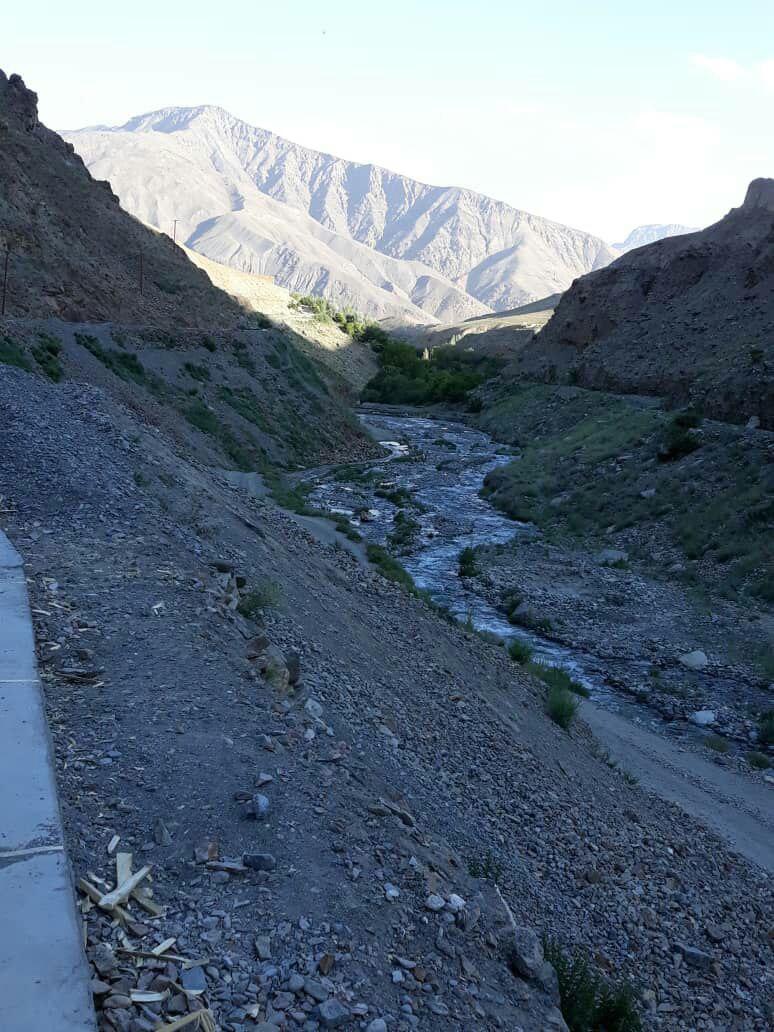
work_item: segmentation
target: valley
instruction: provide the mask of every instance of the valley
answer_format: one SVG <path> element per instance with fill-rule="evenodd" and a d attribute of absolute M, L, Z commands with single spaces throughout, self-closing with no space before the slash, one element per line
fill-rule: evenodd
<path fill-rule="evenodd" d="M 210 106 L 168 109 L 60 137 L 39 122 L 36 96 L 17 75 L 0 74 L 0 239 L 5 255 L 0 342 L 0 625 L 22 625 L 29 649 L 22 675 L 8 671 L 17 643 L 0 631 L 0 757 L 18 757 L 32 719 L 23 701 L 46 711 L 37 752 L 8 771 L 0 847 L 0 903 L 21 914 L 0 936 L 0 1028 L 50 1028 L 62 990 L 30 932 L 31 918 L 67 929 L 68 988 L 86 1003 L 66 1032 L 355 1032 L 767 1032 L 774 1020 L 771 872 L 774 868 L 774 507 L 771 308 L 774 181 L 754 180 L 741 207 L 709 229 L 682 235 L 682 225 L 639 226 L 620 258 L 601 240 L 466 190 L 436 187 L 299 146 Z M 35 873 L 43 855 L 60 865 L 56 892 Z M 43 791 L 53 818 L 31 828 Z M 389 329 L 411 324 L 410 343 Z"/>

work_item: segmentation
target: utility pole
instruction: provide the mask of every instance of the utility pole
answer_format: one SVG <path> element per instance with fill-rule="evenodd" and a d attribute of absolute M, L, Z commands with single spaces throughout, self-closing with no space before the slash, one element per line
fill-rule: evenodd
<path fill-rule="evenodd" d="M 7 286 L 9 263 L 11 251 L 9 246 L 6 250 L 4 265 L 3 283 L 2 298 L 2 302 L 0 314 L 5 315 L 6 309 L 6 300 Z"/>
<path fill-rule="evenodd" d="M 140 294 L 143 295 L 143 253 L 144 252 L 140 251 L 139 256 L 139 284 Z"/>
<path fill-rule="evenodd" d="M 178 219 L 174 219 L 173 222 L 173 244 L 176 244 L 176 228 L 178 221 Z"/>

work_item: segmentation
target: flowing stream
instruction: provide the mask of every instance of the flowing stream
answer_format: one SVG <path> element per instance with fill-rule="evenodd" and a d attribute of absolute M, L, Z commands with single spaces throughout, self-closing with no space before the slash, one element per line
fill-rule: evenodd
<path fill-rule="evenodd" d="M 309 501 L 323 509 L 347 517 L 367 542 L 385 545 L 396 528 L 394 517 L 402 503 L 384 496 L 404 490 L 417 505 L 405 502 L 405 511 L 421 525 L 412 543 L 398 558 L 418 586 L 461 621 L 469 621 L 477 630 L 488 631 L 506 640 L 518 638 L 530 644 L 535 661 L 564 667 L 589 690 L 596 702 L 619 709 L 633 709 L 643 718 L 645 709 L 616 694 L 605 684 L 606 660 L 557 643 L 527 629 L 511 626 L 505 615 L 475 590 L 475 581 L 459 577 L 459 553 L 466 547 L 501 544 L 521 536 L 533 536 L 538 532 L 530 525 L 517 522 L 495 510 L 479 493 L 487 472 L 513 459 L 514 453 L 484 433 L 452 421 L 410 416 L 363 413 L 360 417 L 370 434 L 390 449 L 390 456 L 381 461 L 318 474 Z"/>

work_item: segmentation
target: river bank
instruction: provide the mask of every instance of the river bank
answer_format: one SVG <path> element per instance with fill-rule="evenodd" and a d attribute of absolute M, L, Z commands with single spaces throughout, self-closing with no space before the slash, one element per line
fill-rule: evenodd
<path fill-rule="evenodd" d="M 756 715 L 770 703 L 770 690 L 756 663 L 766 644 L 766 627 L 728 599 L 709 600 L 620 559 L 611 552 L 558 546 L 546 541 L 534 526 L 514 521 L 491 507 L 479 494 L 485 476 L 513 460 L 514 450 L 453 419 L 369 410 L 362 417 L 369 430 L 391 449 L 389 461 L 317 471 L 310 499 L 316 505 L 350 521 L 366 541 L 387 546 L 434 602 L 477 630 L 503 638 L 524 640 L 538 661 L 564 667 L 590 691 L 595 701 L 693 749 L 716 765 L 761 780 L 768 779 L 762 757 L 760 771 L 749 764 L 759 747 Z M 475 549 L 475 559 L 466 576 L 460 576 L 459 556 L 462 549 Z"/>

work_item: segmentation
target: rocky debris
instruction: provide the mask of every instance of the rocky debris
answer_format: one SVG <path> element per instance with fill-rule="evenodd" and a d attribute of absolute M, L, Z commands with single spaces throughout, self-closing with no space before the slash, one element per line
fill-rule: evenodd
<path fill-rule="evenodd" d="M 466 1030 L 562 1028 L 547 978 L 524 979 L 509 968 L 495 881 L 521 926 L 591 951 L 596 969 L 632 977 L 644 990 L 645 1027 L 764 1032 L 771 975 L 767 931 L 772 898 L 765 878 L 680 812 L 628 785 L 592 756 L 582 726 L 559 739 L 542 712 L 540 694 L 501 651 L 443 620 L 414 598 L 333 550 L 315 546 L 288 515 L 235 496 L 203 469 L 177 456 L 174 513 L 137 494 L 129 470 L 137 460 L 171 462 L 160 435 L 145 433 L 118 407 L 94 430 L 105 399 L 74 384 L 25 396 L 26 416 L 6 420 L 0 494 L 16 499 L 5 524 L 25 556 L 70 854 L 98 898 L 87 897 L 87 951 L 109 945 L 94 985 L 103 1029 L 150 1032 L 163 1014 L 186 1016 L 205 1006 L 222 1032 L 321 1026 L 319 1006 L 336 999 L 355 1028 Z M 304 682 L 287 694 L 246 676 L 245 643 L 256 629 L 210 601 L 206 569 L 213 558 L 227 558 L 253 584 L 268 574 L 284 585 L 287 606 L 267 616 L 260 630 L 285 655 L 300 653 Z M 134 853 L 136 872 L 150 865 L 155 915 L 134 896 L 118 905 L 127 917 L 98 905 L 114 885 L 117 850 Z M 91 649 L 103 686 L 58 679 L 81 647 Z M 265 820 L 243 820 L 245 806 L 262 786 L 272 804 Z M 197 967 L 207 989 L 190 997 L 181 973 Z M 691 965 L 685 947 L 712 954 L 712 968 Z M 160 818 L 173 842 L 161 847 L 151 833 Z M 246 863 L 257 853 L 275 858 L 271 871 Z M 18 392 L 3 393 L 0 369 L 0 411 L 8 413 Z M 308 698 L 322 706 L 321 718 L 304 709 Z M 231 511 L 262 527 L 261 538 Z M 725 937 L 716 944 L 705 929 L 718 927 Z M 217 523 L 217 542 L 200 528 Z M 443 903 L 436 911 L 425 906 L 432 894 Z M 41 461 L 31 469 L 23 459 L 33 452 Z"/>

